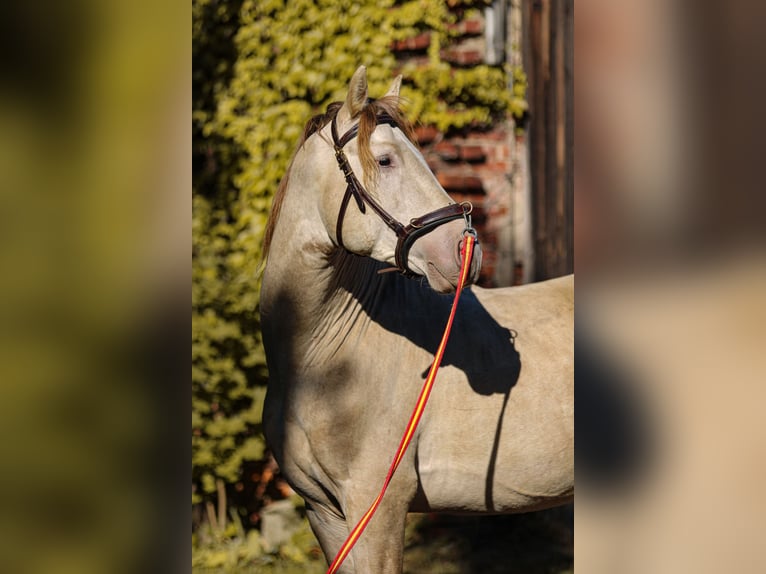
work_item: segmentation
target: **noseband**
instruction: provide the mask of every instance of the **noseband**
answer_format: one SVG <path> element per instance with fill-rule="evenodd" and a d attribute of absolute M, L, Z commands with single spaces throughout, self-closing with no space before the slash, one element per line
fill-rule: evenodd
<path fill-rule="evenodd" d="M 331 129 L 336 159 L 347 183 L 346 189 L 340 207 L 336 228 L 336 236 L 339 246 L 345 249 L 342 238 L 343 221 L 352 195 L 361 213 L 366 213 L 366 203 L 396 235 L 398 239 L 395 254 L 396 269 L 405 275 L 418 276 L 408 267 L 408 253 L 414 242 L 440 225 L 459 218 L 466 218 L 473 208 L 470 202 L 454 203 L 435 210 L 413 219 L 406 226 L 391 215 L 373 198 L 357 179 L 343 150 L 346 144 L 358 135 L 358 124 L 349 129 L 340 139 L 337 133 L 336 118 L 332 119 Z M 399 128 L 393 118 L 386 114 L 377 115 L 377 125 L 386 124 Z"/>

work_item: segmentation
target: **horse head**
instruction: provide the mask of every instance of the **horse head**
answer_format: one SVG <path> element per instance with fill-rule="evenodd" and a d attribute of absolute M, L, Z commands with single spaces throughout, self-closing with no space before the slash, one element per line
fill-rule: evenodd
<path fill-rule="evenodd" d="M 345 101 L 333 110 L 331 105 L 327 115 L 333 117 L 323 129 L 323 139 L 333 145 L 325 153 L 328 162 L 336 163 L 322 197 L 320 211 L 326 230 L 334 245 L 350 252 L 390 264 L 406 275 L 425 277 L 432 288 L 439 292 L 453 292 L 458 281 L 461 262 L 460 248 L 469 222 L 470 204 L 456 204 L 440 185 L 413 141 L 412 129 L 399 108 L 400 76 L 395 79 L 386 94 L 378 100 L 368 99 L 366 68 L 361 65 L 352 77 Z M 478 278 L 481 262 L 481 251 L 476 248 L 468 281 L 473 282 Z"/>

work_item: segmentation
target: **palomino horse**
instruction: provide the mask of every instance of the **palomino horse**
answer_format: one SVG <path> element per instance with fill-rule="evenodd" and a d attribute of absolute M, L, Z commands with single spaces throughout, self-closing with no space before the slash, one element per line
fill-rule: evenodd
<path fill-rule="evenodd" d="M 378 494 L 438 344 L 449 309 L 460 266 L 459 248 L 465 225 L 462 206 L 453 202 L 436 180 L 411 139 L 411 129 L 398 108 L 400 76 L 381 100 L 368 100 L 365 67 L 360 67 L 352 78 L 345 102 L 329 105 L 327 113 L 312 119 L 276 196 L 265 239 L 266 262 L 261 291 L 262 328 L 270 375 L 264 414 L 265 435 L 288 482 L 306 500 L 307 516 L 328 560 L 332 560 L 348 534 Z M 382 573 L 401 572 L 406 512 L 506 513 L 536 510 L 569 502 L 573 494 L 573 278 L 569 277 L 519 287 L 496 289 L 471 288 L 463 294 L 441 370 L 419 428 L 374 518 L 342 566 L 341 572 Z M 477 249 L 470 280 L 477 279 L 481 256 Z M 393 264 L 403 273 L 378 273 Z"/>

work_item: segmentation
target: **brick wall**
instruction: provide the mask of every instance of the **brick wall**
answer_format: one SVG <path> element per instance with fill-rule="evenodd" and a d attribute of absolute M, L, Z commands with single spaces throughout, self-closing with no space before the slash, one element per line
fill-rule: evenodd
<path fill-rule="evenodd" d="M 517 145 L 513 121 L 509 118 L 488 128 L 478 129 L 465 129 L 455 133 L 445 134 L 430 126 L 418 126 L 416 133 L 420 146 L 429 165 L 446 191 L 457 201 L 470 200 L 474 206 L 473 222 L 478 231 L 484 256 L 480 284 L 484 286 L 501 286 L 523 282 L 523 273 L 513 255 L 512 211 L 514 188 L 512 175 L 517 161 L 514 152 Z M 442 59 L 454 67 L 466 67 L 484 63 L 485 48 L 484 27 L 484 16 L 480 14 L 467 18 L 459 18 L 452 26 L 457 35 L 454 41 L 440 52 Z M 425 62 L 430 41 L 428 32 L 396 43 L 392 48 L 399 62 Z"/>
<path fill-rule="evenodd" d="M 498 253 L 502 247 L 499 243 L 499 228 L 508 224 L 510 193 L 507 175 L 511 170 L 508 125 L 502 124 L 487 131 L 468 131 L 448 137 L 440 133 L 429 143 L 420 140 L 425 158 L 443 187 L 457 201 L 470 201 L 474 206 L 472 217 L 474 225 L 478 230 L 484 256 L 481 279 L 482 285 L 496 285 L 504 282 L 498 277 Z"/>

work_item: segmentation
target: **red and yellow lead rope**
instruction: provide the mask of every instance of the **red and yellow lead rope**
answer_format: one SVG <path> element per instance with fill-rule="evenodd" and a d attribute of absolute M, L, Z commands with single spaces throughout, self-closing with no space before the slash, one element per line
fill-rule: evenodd
<path fill-rule="evenodd" d="M 378 507 L 394 474 L 402 459 L 409 445 L 422 416 L 435 380 L 436 375 L 443 357 L 456 312 L 458 302 L 470 269 L 473 253 L 474 244 L 476 240 L 474 234 L 466 233 L 464 239 L 461 252 L 462 258 L 461 270 L 451 310 L 443 336 L 435 354 L 434 359 L 419 396 L 405 431 L 380 491 L 375 500 L 351 532 L 337 554 L 326 574 L 335 574 L 367 526 Z"/>

